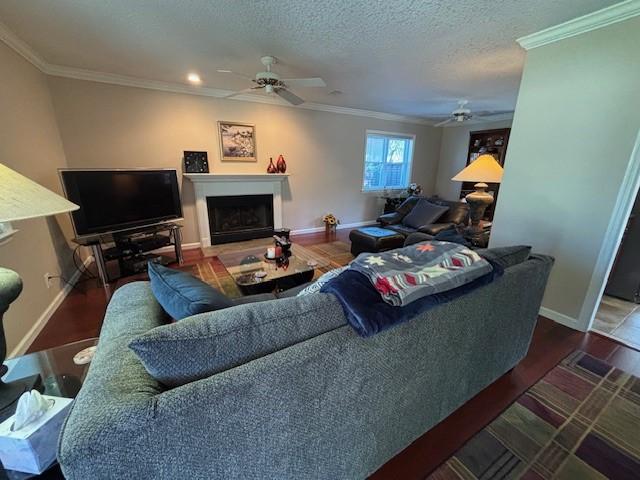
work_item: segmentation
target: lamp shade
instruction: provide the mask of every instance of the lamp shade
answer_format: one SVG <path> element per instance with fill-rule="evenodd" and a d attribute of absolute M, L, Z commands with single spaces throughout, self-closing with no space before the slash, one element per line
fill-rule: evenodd
<path fill-rule="evenodd" d="M 493 156 L 488 154 L 484 154 L 480 156 L 451 179 L 455 181 L 481 182 L 488 183 L 500 183 L 503 175 L 503 169 Z"/>
<path fill-rule="evenodd" d="M 4 165 L 0 163 L 0 222 L 7 222 L 54 215 L 77 210 L 79 206 L 10 169 Z"/>

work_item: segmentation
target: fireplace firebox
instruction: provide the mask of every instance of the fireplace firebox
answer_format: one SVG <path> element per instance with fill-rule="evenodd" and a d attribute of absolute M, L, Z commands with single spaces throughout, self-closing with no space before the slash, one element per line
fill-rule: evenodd
<path fill-rule="evenodd" d="M 207 203 L 211 240 L 211 244 L 219 244 L 251 239 L 268 237 L 274 234 L 273 194 L 263 195 L 243 195 L 207 197 Z"/>

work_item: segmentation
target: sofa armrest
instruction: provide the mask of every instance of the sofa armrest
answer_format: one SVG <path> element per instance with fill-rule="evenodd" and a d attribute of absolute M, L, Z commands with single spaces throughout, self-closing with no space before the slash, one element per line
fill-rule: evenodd
<path fill-rule="evenodd" d="M 402 213 L 396 211 L 391 213 L 381 215 L 376 219 L 382 226 L 389 225 L 399 224 L 404 217 Z"/>
<path fill-rule="evenodd" d="M 127 284 L 116 290 L 108 306 L 95 355 L 90 365 L 87 376 L 62 428 L 58 445 L 58 456 L 65 478 L 72 480 L 87 478 L 126 478 L 126 461 L 118 468 L 116 459 L 123 459 L 137 451 L 142 452 L 148 450 L 153 440 L 146 435 L 156 396 L 165 388 L 149 375 L 136 355 L 128 346 L 132 338 L 170 321 L 151 291 L 149 282 L 135 282 Z M 106 471 L 111 466 L 110 476 L 97 474 Z"/>
<path fill-rule="evenodd" d="M 421 233 L 425 233 L 434 236 L 441 232 L 450 228 L 456 224 L 452 223 L 433 223 L 435 224 L 430 224 L 419 227 L 418 230 Z"/>

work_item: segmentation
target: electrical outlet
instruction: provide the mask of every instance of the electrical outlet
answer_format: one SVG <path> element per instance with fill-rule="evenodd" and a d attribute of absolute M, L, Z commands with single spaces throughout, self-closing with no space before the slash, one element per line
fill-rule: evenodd
<path fill-rule="evenodd" d="M 47 272 L 44 275 L 45 284 L 48 289 L 50 289 L 52 285 L 52 281 L 55 277 L 51 274 Z"/>

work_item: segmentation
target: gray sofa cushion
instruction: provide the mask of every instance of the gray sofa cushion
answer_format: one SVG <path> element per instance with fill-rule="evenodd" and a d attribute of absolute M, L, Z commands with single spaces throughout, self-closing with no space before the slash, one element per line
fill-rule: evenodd
<path fill-rule="evenodd" d="M 164 385 L 174 387 L 224 371 L 342 326 L 346 323 L 339 303 L 334 296 L 318 293 L 311 295 L 240 305 L 222 310 L 195 315 L 176 323 L 155 328 L 133 339 L 128 345 L 138 356 L 151 376 Z"/>
<path fill-rule="evenodd" d="M 480 249 L 476 251 L 483 257 L 499 265 L 503 268 L 507 268 L 521 263 L 528 259 L 531 251 L 531 246 L 519 245 L 518 246 L 496 247 L 497 248 Z"/>
<path fill-rule="evenodd" d="M 435 223 L 443 214 L 449 210 L 449 206 L 436 205 L 425 199 L 420 199 L 416 205 L 409 214 L 406 215 L 402 221 L 403 224 L 416 229 L 422 226 Z"/>

